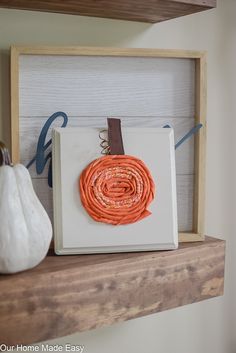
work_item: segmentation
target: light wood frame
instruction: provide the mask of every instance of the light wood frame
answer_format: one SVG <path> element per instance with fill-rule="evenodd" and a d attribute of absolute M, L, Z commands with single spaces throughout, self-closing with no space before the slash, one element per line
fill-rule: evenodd
<path fill-rule="evenodd" d="M 205 156 L 206 134 L 206 96 L 207 92 L 206 77 L 206 53 L 201 51 L 175 50 L 145 49 L 121 48 L 83 47 L 35 47 L 13 46 L 11 49 L 11 143 L 12 159 L 14 163 L 19 162 L 19 70 L 19 55 L 53 55 L 98 56 L 125 56 L 134 57 L 138 56 L 147 57 L 170 58 L 183 58 L 194 59 L 196 64 L 195 77 L 195 124 L 201 123 L 203 126 L 195 137 L 194 166 L 195 164 L 194 191 L 193 220 L 193 227 L 192 232 L 179 232 L 179 242 L 185 242 L 200 241 L 204 240 L 205 186 Z"/>

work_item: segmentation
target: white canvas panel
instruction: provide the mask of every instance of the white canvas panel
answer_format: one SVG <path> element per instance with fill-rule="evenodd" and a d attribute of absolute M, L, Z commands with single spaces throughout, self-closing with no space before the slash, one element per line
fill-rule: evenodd
<path fill-rule="evenodd" d="M 149 169 L 155 182 L 156 188 L 155 198 L 149 207 L 152 215 L 135 223 L 127 225 L 114 226 L 94 221 L 87 213 L 81 204 L 78 186 L 79 177 L 83 169 L 93 160 L 101 156 L 99 149 L 99 129 L 67 128 L 68 129 L 58 128 L 54 130 L 53 163 L 53 182 L 55 247 L 58 254 L 122 251 L 129 251 L 163 249 L 173 249 L 177 247 L 178 241 L 175 162 L 173 130 L 160 128 L 145 129 L 135 128 L 122 128 L 122 134 L 126 154 L 135 156 L 143 160 Z"/>

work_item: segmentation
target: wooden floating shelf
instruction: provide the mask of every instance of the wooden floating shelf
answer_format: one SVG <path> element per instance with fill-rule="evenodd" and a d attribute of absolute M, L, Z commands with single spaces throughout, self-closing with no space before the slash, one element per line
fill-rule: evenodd
<path fill-rule="evenodd" d="M 57 0 L 0 0 L 0 7 L 27 10 L 32 10 L 80 15 L 117 19 L 153 23 L 160 22 L 174 18 L 199 12 L 216 7 L 216 0 L 135 0 L 101 0 L 97 1 L 93 0 L 69 0 L 65 1 Z"/>
<path fill-rule="evenodd" d="M 111 254 L 68 256 L 49 256 L 35 269 L 14 275 L 0 275 L 0 342 L 10 345 L 34 343 L 112 324 L 196 302 L 223 294 L 224 275 L 225 241 L 207 237 L 204 242 L 181 244 L 179 249 L 171 251 Z"/>

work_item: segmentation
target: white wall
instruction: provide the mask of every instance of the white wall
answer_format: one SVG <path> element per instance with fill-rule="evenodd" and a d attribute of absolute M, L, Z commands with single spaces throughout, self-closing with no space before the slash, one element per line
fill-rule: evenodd
<path fill-rule="evenodd" d="M 106 328 L 83 333 L 52 341 L 59 344 L 65 342 L 85 345 L 85 353 L 116 353 L 120 352 L 137 353 L 236 353 L 236 276 L 234 270 L 236 263 L 235 249 L 236 245 L 236 218 L 234 214 L 236 203 L 235 173 L 236 157 L 235 135 L 236 99 L 236 0 L 218 0 L 218 9 L 154 25 L 64 15 L 23 12 L 12 10 L 0 10 L 0 117 L 0 138 L 9 139 L 9 110 L 8 49 L 11 44 L 80 45 L 168 48 L 208 50 L 208 133 L 207 152 L 206 234 L 218 236 L 227 240 L 227 251 L 225 293 L 224 297 L 218 298 L 119 324 Z"/>

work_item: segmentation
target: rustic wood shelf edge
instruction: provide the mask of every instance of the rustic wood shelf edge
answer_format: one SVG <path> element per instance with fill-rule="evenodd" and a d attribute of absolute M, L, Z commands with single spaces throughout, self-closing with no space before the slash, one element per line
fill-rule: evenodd
<path fill-rule="evenodd" d="M 88 330 L 162 311 L 221 295 L 223 294 L 224 276 L 225 241 L 213 238 L 207 237 L 205 242 L 191 243 L 183 243 L 178 250 L 169 251 L 71 256 L 58 257 L 54 255 L 48 257 L 35 269 L 11 276 L 0 276 L 0 341 L 9 345 L 28 344 L 68 335 L 76 332 Z"/>
<path fill-rule="evenodd" d="M 34 1 L 30 0 L 0 0 L 0 7 L 24 10 L 32 10 L 46 12 L 51 12 L 98 17 L 125 20 L 152 23 L 161 22 L 167 20 L 203 11 L 216 7 L 216 0 L 160 0 L 156 1 L 150 0 L 122 0 L 118 1 L 112 0 L 95 1 L 89 0 L 85 1 L 81 0 L 71 1 L 47 0 Z"/>

